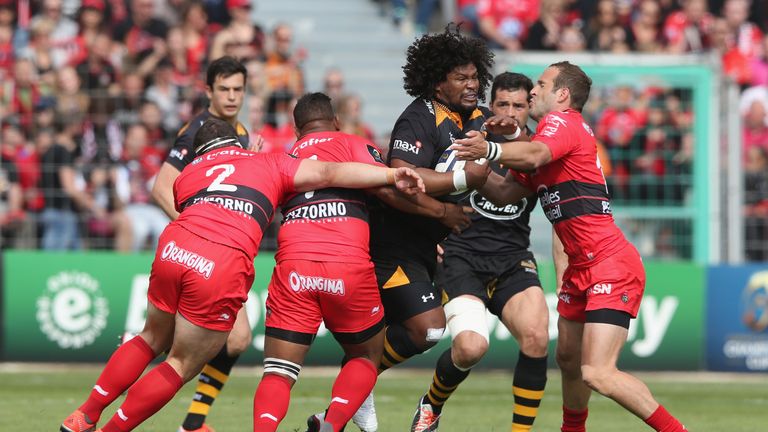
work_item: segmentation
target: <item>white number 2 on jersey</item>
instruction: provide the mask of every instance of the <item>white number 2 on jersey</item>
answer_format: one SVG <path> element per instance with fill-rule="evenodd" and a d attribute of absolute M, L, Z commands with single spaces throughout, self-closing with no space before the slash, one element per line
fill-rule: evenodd
<path fill-rule="evenodd" d="M 210 177 L 217 171 L 221 171 L 206 190 L 209 191 L 220 191 L 233 192 L 237 190 L 237 186 L 235 185 L 224 183 L 224 180 L 235 172 L 235 167 L 231 164 L 221 164 L 211 167 L 206 173 L 206 177 Z"/>

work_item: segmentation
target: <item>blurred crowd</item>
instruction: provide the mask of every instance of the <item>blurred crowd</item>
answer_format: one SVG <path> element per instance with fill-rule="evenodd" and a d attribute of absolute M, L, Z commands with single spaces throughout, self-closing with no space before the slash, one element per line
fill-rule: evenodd
<path fill-rule="evenodd" d="M 363 100 L 344 86 L 344 71 L 332 68 L 324 72 L 323 89 L 307 89 L 301 63 L 311 54 L 294 43 L 291 23 L 282 22 L 266 29 L 254 18 L 252 0 L 0 0 L 0 117 L 2 162 L 0 166 L 0 222 L 3 247 L 59 249 L 113 249 L 125 252 L 151 249 L 167 219 L 151 200 L 150 187 L 178 131 L 190 117 L 206 107 L 204 70 L 210 60 L 229 54 L 242 59 L 248 70 L 247 94 L 240 120 L 254 133 L 266 139 L 262 151 L 284 151 L 294 140 L 291 113 L 296 98 L 308 90 L 323 90 L 333 98 L 344 129 L 387 145 L 362 119 Z M 672 54 L 713 51 L 721 55 L 725 74 L 743 88 L 739 109 L 742 120 L 748 259 L 768 260 L 768 113 L 768 0 L 372 0 L 395 26 L 413 32 L 440 31 L 447 21 L 461 22 L 461 29 L 484 38 L 499 51 L 541 50 L 545 51 Z M 693 155 L 693 109 L 690 89 L 628 84 L 617 87 L 596 88 L 584 113 L 610 157 L 605 165 L 612 196 L 619 206 L 679 206 L 689 201 Z"/>

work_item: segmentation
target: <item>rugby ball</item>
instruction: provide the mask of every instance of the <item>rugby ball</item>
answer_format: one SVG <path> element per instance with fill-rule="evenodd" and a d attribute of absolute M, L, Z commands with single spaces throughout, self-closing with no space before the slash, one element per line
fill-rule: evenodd
<path fill-rule="evenodd" d="M 434 170 L 437 172 L 450 172 L 459 170 L 463 170 L 465 165 L 465 161 L 457 159 L 457 150 L 446 149 L 442 154 L 438 160 L 435 166 Z"/>

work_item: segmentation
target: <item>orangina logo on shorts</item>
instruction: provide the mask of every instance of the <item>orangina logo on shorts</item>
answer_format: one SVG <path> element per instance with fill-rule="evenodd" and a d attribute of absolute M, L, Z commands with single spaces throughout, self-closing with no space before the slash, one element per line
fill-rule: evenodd
<path fill-rule="evenodd" d="M 161 258 L 162 260 L 169 261 L 182 265 L 202 275 L 207 279 L 211 276 L 214 266 L 214 262 L 195 253 L 186 250 L 177 246 L 174 241 L 171 241 L 165 245 L 162 251 Z"/>
<path fill-rule="evenodd" d="M 316 276 L 304 276 L 292 271 L 289 275 L 289 281 L 291 288 L 294 292 L 298 292 L 301 290 L 316 291 L 330 294 L 343 296 L 345 294 L 344 281 L 340 279 L 332 279 Z"/>
<path fill-rule="evenodd" d="M 77 349 L 92 344 L 106 326 L 109 313 L 108 301 L 102 294 L 98 281 L 87 273 L 75 271 L 63 271 L 48 278 L 45 291 L 37 300 L 36 304 L 37 308 L 36 318 L 40 325 L 40 329 L 49 339 L 65 349 Z"/>

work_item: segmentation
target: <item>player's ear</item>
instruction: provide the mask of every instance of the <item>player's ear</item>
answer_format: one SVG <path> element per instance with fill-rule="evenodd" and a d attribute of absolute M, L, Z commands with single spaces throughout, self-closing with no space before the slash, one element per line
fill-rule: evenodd
<path fill-rule="evenodd" d="M 338 115 L 334 115 L 333 121 L 333 125 L 335 130 L 338 131 L 342 128 L 340 126 L 341 124 Z"/>
<path fill-rule="evenodd" d="M 570 97 L 570 89 L 566 87 L 561 87 L 561 88 L 557 90 L 557 99 L 558 103 L 562 103 L 569 99 Z"/>

